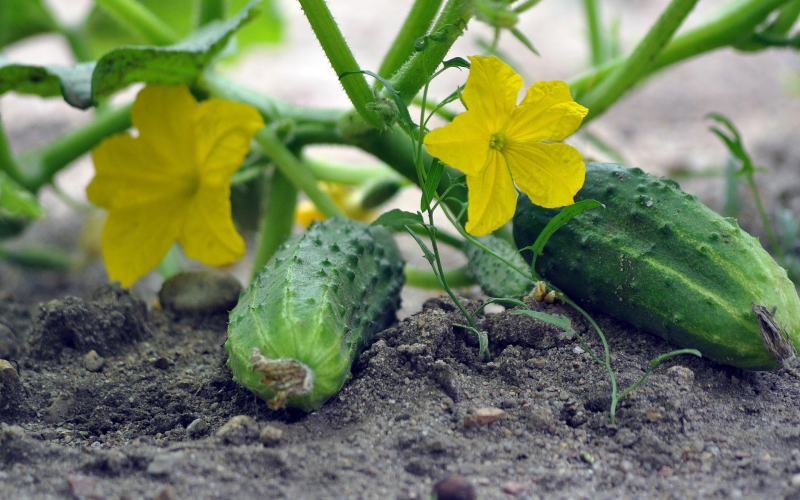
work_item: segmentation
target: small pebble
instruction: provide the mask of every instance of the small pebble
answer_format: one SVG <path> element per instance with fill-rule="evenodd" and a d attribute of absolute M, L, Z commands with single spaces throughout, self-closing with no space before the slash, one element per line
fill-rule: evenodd
<path fill-rule="evenodd" d="M 512 496 L 516 496 L 520 494 L 524 489 L 523 485 L 517 482 L 513 481 L 508 481 L 502 485 L 501 489 L 503 492 Z"/>
<path fill-rule="evenodd" d="M 694 380 L 695 376 L 694 372 L 690 369 L 683 366 L 678 365 L 670 367 L 667 371 L 667 374 L 677 385 L 682 386 L 689 386 L 693 385 Z"/>
<path fill-rule="evenodd" d="M 156 456 L 148 466 L 147 469 L 147 473 L 156 476 L 165 476 L 171 474 L 175 468 L 177 461 L 183 458 L 184 454 L 181 452 L 175 452 L 171 453 L 164 453 Z"/>
<path fill-rule="evenodd" d="M 176 500 L 177 496 L 176 492 L 172 485 L 167 485 L 155 496 L 154 500 Z"/>
<path fill-rule="evenodd" d="M 581 354 L 585 353 L 585 350 L 581 347 L 579 346 L 577 346 L 573 348 L 573 352 L 576 354 Z"/>
<path fill-rule="evenodd" d="M 257 440 L 260 434 L 260 429 L 256 421 L 252 417 L 244 415 L 239 415 L 233 417 L 220 428 L 216 433 L 216 437 L 227 444 L 239 445 L 248 443 Z"/>
<path fill-rule="evenodd" d="M 170 367 L 171 363 L 170 363 L 169 359 L 168 359 L 164 357 L 160 357 L 153 361 L 153 366 L 158 369 L 165 370 L 166 370 Z"/>
<path fill-rule="evenodd" d="M 502 409 L 489 407 L 490 408 L 479 408 L 472 414 L 466 414 L 464 417 L 464 425 L 465 427 L 488 424 L 505 418 L 506 414 Z"/>
<path fill-rule="evenodd" d="M 236 304 L 242 287 L 238 280 L 230 274 L 214 269 L 205 269 L 194 271 L 186 271 L 178 274 L 165 281 L 158 295 L 162 307 L 176 313 L 190 315 L 209 315 L 230 311 Z"/>
<path fill-rule="evenodd" d="M 0 416 L 11 416 L 25 413 L 29 408 L 27 402 L 25 390 L 18 373 L 12 364 L 5 360 L 0 359 Z"/>
<path fill-rule="evenodd" d="M 665 465 L 660 468 L 658 472 L 659 476 L 663 477 L 664 478 L 671 476 L 673 472 L 671 467 Z"/>
<path fill-rule="evenodd" d="M 646 416 L 647 420 L 654 423 L 659 421 L 663 418 L 661 413 L 657 411 L 653 410 L 649 410 L 651 411 L 647 411 Z"/>
<path fill-rule="evenodd" d="M 77 498 L 82 498 L 99 493 L 96 489 L 98 486 L 96 481 L 92 478 L 81 476 L 69 476 L 66 481 L 70 488 L 73 495 Z"/>
<path fill-rule="evenodd" d="M 283 430 L 274 426 L 266 425 L 262 430 L 259 436 L 259 441 L 263 444 L 267 446 L 273 446 L 277 444 L 281 441 L 283 434 Z"/>
<path fill-rule="evenodd" d="M 800 487 L 800 474 L 795 474 L 791 477 L 790 481 L 790 485 L 795 488 Z"/>
<path fill-rule="evenodd" d="M 459 475 L 452 475 L 438 482 L 433 487 L 433 492 L 437 500 L 476 500 L 477 496 L 473 485 L 466 477 Z"/>
<path fill-rule="evenodd" d="M 90 350 L 82 359 L 82 364 L 85 369 L 90 372 L 97 372 L 101 371 L 104 365 L 106 360 L 98 354 L 95 350 Z"/>
<path fill-rule="evenodd" d="M 205 434 L 208 429 L 208 424 L 203 418 L 199 418 L 194 420 L 187 426 L 186 430 L 186 434 L 191 438 L 196 438 L 201 436 Z"/>

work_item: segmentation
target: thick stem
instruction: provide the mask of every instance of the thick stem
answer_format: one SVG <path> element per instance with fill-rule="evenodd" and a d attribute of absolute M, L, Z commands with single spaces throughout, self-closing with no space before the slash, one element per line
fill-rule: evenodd
<path fill-rule="evenodd" d="M 151 43 L 155 45 L 170 45 L 176 43 L 180 38 L 172 29 L 157 16 L 141 4 L 135 0 L 95 0 L 96 4 L 107 10 L 114 18 L 123 24 L 132 28 L 141 34 Z"/>
<path fill-rule="evenodd" d="M 87 152 L 105 138 L 113 134 L 125 131 L 130 127 L 130 113 L 131 105 L 127 105 L 98 115 L 92 122 L 65 135 L 40 148 L 26 152 L 19 156 L 19 161 L 24 169 L 21 183 L 31 190 L 36 191 L 44 185 L 50 182 L 55 174 L 64 167 Z"/>
<path fill-rule="evenodd" d="M 384 122 L 374 109 L 375 98 L 363 74 L 354 73 L 341 76 L 345 73 L 360 71 L 360 68 L 324 0 L 298 0 L 318 40 L 352 103 L 358 112 L 372 127 L 381 128 L 385 126 Z"/>
<path fill-rule="evenodd" d="M 672 0 L 669 5 L 626 61 L 581 99 L 581 104 L 588 108 L 589 112 L 584 123 L 601 114 L 631 88 L 636 83 L 651 71 L 657 57 L 662 51 L 682 22 L 694 7 L 698 0 Z"/>
<path fill-rule="evenodd" d="M 431 30 L 431 39 L 426 50 L 415 53 L 393 76 L 391 82 L 395 90 L 399 91 L 405 103 L 409 104 L 428 81 L 448 52 L 451 46 L 462 33 L 470 19 L 472 15 L 472 0 L 448 0 L 442 12 Z"/>
<path fill-rule="evenodd" d="M 704 53 L 745 40 L 751 36 L 754 28 L 765 20 L 768 15 L 788 0 L 743 0 L 722 12 L 702 25 L 677 37 L 668 44 L 641 78 L 645 77 L 660 69 Z M 568 84 L 579 103 L 584 103 L 583 96 L 606 79 L 610 74 L 626 63 L 627 59 L 622 58 L 609 62 L 594 71 L 573 79 Z M 582 122 L 585 124 L 598 114 L 591 114 Z"/>
<path fill-rule="evenodd" d="M 277 249 L 291 234 L 294 218 L 294 213 L 297 200 L 297 189 L 281 171 L 276 168 L 272 177 L 265 209 L 262 218 L 262 225 L 260 237 L 254 260 L 252 276 L 255 276 L 271 258 Z"/>
<path fill-rule="evenodd" d="M 414 45 L 416 40 L 427 33 L 442 3 L 442 0 L 415 0 L 414 5 L 386 55 L 378 71 L 379 77 L 388 78 L 398 70 L 411 56 L 415 52 Z"/>
<path fill-rule="evenodd" d="M 423 269 L 405 265 L 404 272 L 407 286 L 424 289 L 435 290 L 441 290 L 441 286 L 435 273 L 430 269 Z M 444 271 L 444 278 L 448 285 L 457 288 L 462 288 L 471 286 L 476 283 L 467 266 Z"/>
<path fill-rule="evenodd" d="M 330 197 L 320 189 L 315 178 L 309 169 L 275 136 L 273 131 L 265 127 L 256 132 L 255 139 L 285 177 L 299 190 L 303 191 L 325 217 L 337 216 L 346 217 L 344 213 L 333 201 Z"/>

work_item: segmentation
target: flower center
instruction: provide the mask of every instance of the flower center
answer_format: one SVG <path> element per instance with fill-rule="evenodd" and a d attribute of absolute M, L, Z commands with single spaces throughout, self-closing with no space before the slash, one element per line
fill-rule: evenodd
<path fill-rule="evenodd" d="M 497 132 L 491 136 L 490 141 L 490 145 L 489 143 L 490 148 L 497 150 L 501 152 L 504 150 L 507 144 L 507 137 L 504 132 Z"/>

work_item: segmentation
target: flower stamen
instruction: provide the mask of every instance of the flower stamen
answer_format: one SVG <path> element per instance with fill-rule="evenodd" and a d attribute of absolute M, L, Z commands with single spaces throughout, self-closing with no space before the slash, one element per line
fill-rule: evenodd
<path fill-rule="evenodd" d="M 497 132 L 491 136 L 490 141 L 490 145 L 489 143 L 490 148 L 494 149 L 498 151 L 503 152 L 508 142 L 506 134 L 503 132 Z"/>

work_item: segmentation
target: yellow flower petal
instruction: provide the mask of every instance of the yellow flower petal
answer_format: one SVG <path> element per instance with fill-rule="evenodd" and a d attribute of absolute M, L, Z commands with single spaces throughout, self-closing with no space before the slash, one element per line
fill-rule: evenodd
<path fill-rule="evenodd" d="M 475 114 L 470 111 L 459 115 L 450 123 L 427 134 L 423 141 L 429 154 L 439 159 L 444 163 L 457 168 L 469 176 L 475 174 L 484 166 L 489 150 L 489 145 L 491 134 L 488 130 L 484 121 Z"/>
<path fill-rule="evenodd" d="M 178 240 L 187 256 L 207 264 L 216 266 L 228 264 L 242 257 L 245 251 L 245 245 L 243 240 L 236 230 L 231 218 L 230 191 L 228 186 L 222 189 L 215 185 L 213 188 L 201 187 L 188 209 L 182 232 Z"/>
<path fill-rule="evenodd" d="M 548 82 L 538 82 L 529 88 L 524 99 L 514 111 L 506 129 L 506 133 L 511 141 L 527 142 L 532 141 L 560 141 L 576 131 L 589 110 L 573 101 L 567 84 L 561 81 L 550 81 Z"/>
<path fill-rule="evenodd" d="M 176 86 L 162 85 L 148 85 L 139 92 L 131 111 L 132 124 L 138 130 L 140 139 L 152 158 L 161 162 L 163 169 L 167 164 L 173 173 L 194 171 L 195 143 L 193 133 L 197 103 L 185 85 Z"/>
<path fill-rule="evenodd" d="M 252 138 L 256 131 L 264 126 L 263 117 L 252 107 L 244 104 L 231 102 L 219 99 L 210 99 L 201 103 L 197 109 L 195 126 L 196 156 L 197 162 L 204 177 L 212 176 L 227 179 L 237 171 L 249 150 Z"/>
<path fill-rule="evenodd" d="M 129 287 L 139 278 L 158 265 L 180 233 L 185 218 L 186 206 L 179 201 L 172 203 L 148 204 L 142 206 L 112 210 L 104 227 L 101 239 L 103 257 L 111 281 L 119 281 L 123 287 Z"/>
<path fill-rule="evenodd" d="M 467 182 L 469 202 L 468 207 L 468 219 L 465 228 L 468 233 L 475 236 L 482 236 L 488 234 L 504 225 L 513 217 L 516 205 L 517 194 L 505 160 L 499 152 L 491 149 L 485 167 L 476 175 L 467 175 Z"/>
<path fill-rule="evenodd" d="M 575 195 L 583 185 L 585 177 L 585 167 L 581 154 L 574 148 L 565 144 L 526 143 L 522 144 L 515 143 L 504 151 L 513 178 L 520 190 L 527 194 L 534 204 L 547 208 L 555 208 L 573 204 Z"/>
<path fill-rule="evenodd" d="M 474 115 L 474 119 L 482 123 L 492 133 L 499 131 L 504 127 L 516 105 L 519 91 L 523 84 L 522 78 L 509 66 L 496 57 L 470 56 L 471 65 L 469 74 L 463 93 L 463 98 L 468 108 L 468 113 Z"/>
<path fill-rule="evenodd" d="M 179 172 L 173 173 L 171 169 L 160 161 L 140 138 L 134 138 L 126 133 L 110 137 L 94 148 L 92 153 L 96 174 L 87 188 L 87 195 L 90 201 L 96 205 L 108 209 L 136 206 L 189 196 L 197 187 L 197 176 L 181 167 Z"/>

